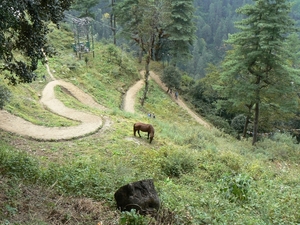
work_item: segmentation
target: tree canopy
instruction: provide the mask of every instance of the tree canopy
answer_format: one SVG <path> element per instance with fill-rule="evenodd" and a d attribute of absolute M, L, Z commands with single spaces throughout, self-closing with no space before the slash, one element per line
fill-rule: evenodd
<path fill-rule="evenodd" d="M 285 0 L 255 0 L 253 5 L 246 5 L 238 10 L 238 13 L 245 15 L 247 17 L 235 24 L 240 31 L 230 36 L 228 43 L 232 45 L 233 49 L 229 51 L 222 66 L 223 70 L 221 77 L 223 85 L 220 93 L 224 97 L 227 109 L 237 112 L 246 112 L 254 115 L 253 122 L 253 145 L 257 140 L 257 131 L 259 126 L 260 116 L 267 119 L 272 115 L 295 110 L 298 102 L 298 97 L 295 91 L 295 85 L 299 84 L 299 79 L 297 75 L 297 71 L 289 64 L 290 54 L 286 50 L 286 40 L 288 35 L 295 31 L 294 22 L 289 15 L 291 5 Z"/>
<path fill-rule="evenodd" d="M 170 53 L 172 57 L 174 57 L 175 62 L 181 61 L 182 59 L 187 60 L 191 55 L 189 50 L 193 43 L 196 38 L 195 34 L 196 28 L 193 20 L 194 18 L 194 14 L 195 10 L 193 6 L 193 0 L 184 0 L 186 1 L 178 0 L 172 0 L 171 3 L 171 12 L 170 16 L 171 20 L 170 24 L 167 27 L 167 32 L 169 35 L 170 45 L 169 43 L 170 49 Z"/>
<path fill-rule="evenodd" d="M 34 77 L 33 71 L 37 69 L 38 61 L 45 62 L 45 55 L 50 56 L 54 53 L 53 49 L 47 42 L 47 35 L 50 31 L 47 26 L 50 21 L 58 25 L 60 21 L 64 18 L 63 12 L 69 8 L 73 0 L 2 0 L 0 6 L 0 71 L 2 72 L 6 71 L 5 76 L 11 84 L 16 84 L 20 82 L 31 82 Z"/>
<path fill-rule="evenodd" d="M 156 58 L 155 59 L 171 50 L 178 51 L 173 55 L 176 60 L 177 55 L 186 54 L 189 52 L 189 45 L 192 44 L 195 29 L 192 22 L 193 16 L 193 12 L 192 1 L 185 1 L 175 0 L 170 3 L 170 1 L 166 1 L 154 0 L 150 1 L 142 0 L 125 0 L 117 3 L 113 10 L 117 18 L 117 23 L 121 26 L 123 34 L 138 45 L 141 50 L 141 52 L 146 54 L 145 67 L 145 88 L 144 95 L 141 102 L 143 104 L 147 94 L 148 88 L 149 66 L 151 59 Z"/>
<path fill-rule="evenodd" d="M 164 70 L 161 78 L 164 83 L 168 89 L 167 92 L 169 92 L 169 90 L 175 89 L 179 89 L 180 87 L 181 79 L 181 75 L 177 68 L 173 66 L 169 66 L 164 69 Z"/>
<path fill-rule="evenodd" d="M 114 13 L 117 17 L 117 21 L 121 26 L 123 30 L 122 32 L 125 36 L 136 43 L 139 47 L 141 53 L 145 53 L 146 57 L 145 62 L 145 87 L 143 97 L 141 102 L 143 106 L 146 97 L 147 99 L 148 85 L 148 80 L 150 72 L 149 69 L 151 58 L 157 42 L 158 37 L 163 27 L 163 22 L 162 17 L 164 16 L 163 12 L 166 6 L 163 1 L 153 0 L 154 1 L 138 0 L 125 0 L 120 2 L 116 5 L 114 9 Z"/>
<path fill-rule="evenodd" d="M 72 9 L 76 10 L 80 12 L 80 16 L 78 17 L 90 17 L 94 18 L 95 16 L 91 9 L 96 6 L 99 2 L 101 0 L 73 0 L 74 2 L 74 4 L 72 4 Z"/>

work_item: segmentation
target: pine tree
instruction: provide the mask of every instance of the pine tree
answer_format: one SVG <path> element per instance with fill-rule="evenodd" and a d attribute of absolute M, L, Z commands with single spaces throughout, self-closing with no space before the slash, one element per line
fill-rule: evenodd
<path fill-rule="evenodd" d="M 265 116 L 280 113 L 284 114 L 290 112 L 296 108 L 298 98 L 296 94 L 294 86 L 299 83 L 296 71 L 289 63 L 289 54 L 286 50 L 285 46 L 285 42 L 287 35 L 295 31 L 293 20 L 289 17 L 290 5 L 286 0 L 254 0 L 254 5 L 246 5 L 238 10 L 237 12 L 245 16 L 246 18 L 236 23 L 236 27 L 241 30 L 229 38 L 228 43 L 232 45 L 233 49 L 227 52 L 227 55 L 223 63 L 221 78 L 223 86 L 219 89 L 226 100 L 226 108 L 236 112 L 245 112 L 249 117 L 254 113 L 253 126 L 253 139 L 252 144 L 257 143 L 257 134 L 259 126 L 260 114 Z"/>
<path fill-rule="evenodd" d="M 75 1 L 72 5 L 72 9 L 74 9 L 80 12 L 81 13 L 79 17 L 89 17 L 94 18 L 95 16 L 91 9 L 98 4 L 100 0 L 75 0 Z"/>
<path fill-rule="evenodd" d="M 190 57 L 190 51 L 189 53 L 190 46 L 192 46 L 195 39 L 195 32 L 196 28 L 193 20 L 194 18 L 194 11 L 193 0 L 171 0 L 171 22 L 168 26 L 167 32 L 170 36 L 169 39 L 171 43 L 170 46 L 170 53 L 174 62 L 178 62 L 181 59 L 186 59 Z"/>

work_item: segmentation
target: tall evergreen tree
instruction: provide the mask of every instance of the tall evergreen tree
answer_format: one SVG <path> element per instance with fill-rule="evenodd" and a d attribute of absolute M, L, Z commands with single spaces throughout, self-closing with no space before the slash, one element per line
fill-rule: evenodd
<path fill-rule="evenodd" d="M 267 115 L 290 112 L 296 108 L 298 97 L 294 85 L 299 84 L 299 79 L 296 72 L 288 62 L 289 54 L 286 50 L 285 46 L 285 42 L 287 35 L 295 31 L 293 20 L 289 17 L 290 9 L 290 5 L 287 0 L 254 0 L 254 5 L 246 5 L 238 10 L 238 13 L 245 15 L 247 17 L 235 24 L 240 30 L 239 32 L 230 36 L 228 43 L 233 45 L 233 50 L 229 51 L 223 64 L 223 70 L 221 77 L 223 84 L 221 92 L 226 101 L 227 108 L 236 111 L 253 112 L 254 116 L 253 121 L 253 139 L 252 144 L 257 143 L 257 135 L 260 119 L 260 114 Z"/>
<path fill-rule="evenodd" d="M 194 11 L 193 0 L 171 0 L 171 24 L 169 24 L 167 32 L 170 36 L 169 39 L 171 43 L 170 48 L 170 53 L 173 61 L 178 62 L 182 59 L 185 58 L 185 59 L 190 57 L 190 46 L 192 46 L 195 39 L 196 38 L 195 33 L 196 29 L 194 21 Z"/>
<path fill-rule="evenodd" d="M 112 9 L 112 12 L 110 16 L 110 24 L 113 35 L 114 44 L 116 45 L 116 16 L 113 11 Z M 111 0 L 111 8 L 113 9 L 116 3 L 116 0 Z"/>
<path fill-rule="evenodd" d="M 72 4 L 72 8 L 80 12 L 80 16 L 78 17 L 89 17 L 94 18 L 95 16 L 93 12 L 92 13 L 92 8 L 98 4 L 100 0 L 75 0 L 73 6 Z"/>

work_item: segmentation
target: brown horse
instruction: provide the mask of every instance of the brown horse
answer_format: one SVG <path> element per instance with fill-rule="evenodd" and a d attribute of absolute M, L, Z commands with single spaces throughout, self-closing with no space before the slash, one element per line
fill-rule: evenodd
<path fill-rule="evenodd" d="M 141 138 L 140 131 L 147 132 L 148 132 L 148 138 L 147 138 L 148 140 L 150 135 L 150 143 L 152 142 L 154 135 L 154 129 L 152 125 L 150 124 L 146 124 L 138 122 L 139 123 L 135 123 L 133 127 L 134 132 L 134 136 L 136 136 L 136 130 Z"/>

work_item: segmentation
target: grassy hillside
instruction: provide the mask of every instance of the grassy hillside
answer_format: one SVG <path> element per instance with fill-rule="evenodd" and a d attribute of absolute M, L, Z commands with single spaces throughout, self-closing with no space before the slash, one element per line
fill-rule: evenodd
<path fill-rule="evenodd" d="M 300 169 L 299 165 L 300 149 L 293 138 L 285 134 L 276 134 L 270 139 L 263 139 L 254 148 L 249 140 L 239 141 L 217 129 L 207 129 L 198 124 L 163 91 L 154 82 L 150 81 L 149 96 L 143 108 L 137 103 L 135 115 L 121 110 L 123 95 L 130 86 L 140 79 L 138 71 L 142 68 L 124 47 L 121 49 L 109 44 L 97 43 L 95 47 L 95 58 L 90 54 L 83 56 L 82 60 L 76 58 L 71 48 L 72 34 L 65 31 L 55 29 L 51 39 L 55 44 L 59 44 L 58 55 L 48 61 L 55 79 L 63 79 L 76 85 L 89 94 L 98 102 L 110 109 L 104 112 L 86 106 L 80 103 L 61 88 L 56 87 L 56 95 L 66 106 L 109 118 L 111 125 L 96 133 L 79 139 L 58 142 L 36 141 L 0 130 L 0 224 L 133 224 L 118 221 L 121 216 L 127 222 L 130 218 L 141 224 L 146 224 L 147 219 L 119 213 L 115 208 L 114 193 L 120 187 L 128 183 L 149 178 L 153 179 L 162 204 L 159 221 L 155 224 L 300 224 Z M 48 112 L 39 103 L 39 98 L 46 83 L 41 76 L 47 74 L 45 66 L 40 65 L 35 83 L 10 87 L 13 94 L 10 104 L 6 105 L 5 109 L 33 123 L 48 126 L 71 126 L 79 123 Z M 148 143 L 144 133 L 142 138 L 133 138 L 132 125 L 138 121 L 152 123 L 156 133 L 152 144 Z M 160 75 L 162 69 L 160 64 L 152 63 L 150 68 Z M 148 111 L 155 113 L 156 119 L 147 118 Z"/>

